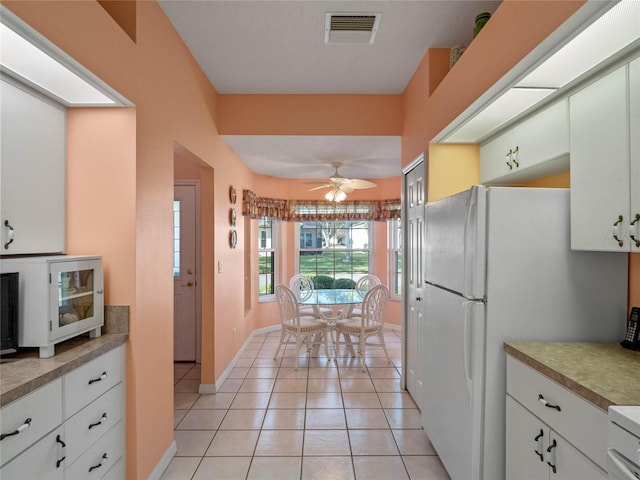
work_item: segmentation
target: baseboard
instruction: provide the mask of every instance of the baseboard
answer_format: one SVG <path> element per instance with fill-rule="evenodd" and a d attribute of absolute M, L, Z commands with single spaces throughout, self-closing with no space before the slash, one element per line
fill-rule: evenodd
<path fill-rule="evenodd" d="M 160 480 L 163 474 L 169 465 L 171 461 L 177 452 L 177 445 L 174 439 L 169 447 L 148 477 L 148 480 Z"/>
<path fill-rule="evenodd" d="M 280 324 L 272 326 L 266 327 L 254 330 L 245 341 L 237 353 L 227 367 L 216 381 L 214 386 L 214 390 L 218 391 L 221 386 L 227 378 L 230 373 L 235 366 L 235 365 L 242 356 L 242 355 L 255 336 L 276 331 L 280 331 L 281 327 Z"/>

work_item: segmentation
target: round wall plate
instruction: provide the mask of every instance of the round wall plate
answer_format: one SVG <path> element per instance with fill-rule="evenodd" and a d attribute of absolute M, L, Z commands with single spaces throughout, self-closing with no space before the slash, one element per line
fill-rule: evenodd
<path fill-rule="evenodd" d="M 237 234 L 236 230 L 231 230 L 229 236 L 229 241 L 231 249 L 236 248 L 237 242 Z"/>
<path fill-rule="evenodd" d="M 235 204 L 237 199 L 237 194 L 235 185 L 231 185 L 229 190 L 229 194 L 230 202 L 233 204 Z"/>
<path fill-rule="evenodd" d="M 230 226 L 236 226 L 236 212 L 235 208 L 231 208 L 229 214 L 229 218 Z"/>

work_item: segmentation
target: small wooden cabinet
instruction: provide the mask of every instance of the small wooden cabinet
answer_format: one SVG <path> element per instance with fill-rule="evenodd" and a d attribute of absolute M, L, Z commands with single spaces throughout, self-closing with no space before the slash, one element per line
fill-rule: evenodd
<path fill-rule="evenodd" d="M 501 135 L 480 147 L 480 181 L 484 184 L 499 184 L 519 182 L 554 173 L 568 169 L 569 139 L 569 121 L 567 99 L 562 99 L 512 127 Z"/>
<path fill-rule="evenodd" d="M 0 251 L 3 255 L 21 254 L 62 253 L 66 251 L 66 110 L 53 102 L 3 77 L 0 82 L 1 138 L 1 198 Z"/>
<path fill-rule="evenodd" d="M 124 478 L 125 414 L 124 361 L 124 346 L 119 346 L 2 408 L 0 414 L 2 434 L 10 434 L 19 429 L 19 433 L 6 436 L 2 441 L 0 453 L 0 478 L 10 480 L 29 479 L 79 479 Z M 28 418 L 29 427 L 20 428 Z"/>
<path fill-rule="evenodd" d="M 640 57 L 631 62 L 603 76 L 570 97 L 571 199 L 571 248 L 577 250 L 640 252 Z"/>
<path fill-rule="evenodd" d="M 607 478 L 606 472 L 607 414 L 556 383 L 509 356 L 507 362 L 506 436 L 506 478 L 511 480 L 560 479 L 603 480 Z"/>

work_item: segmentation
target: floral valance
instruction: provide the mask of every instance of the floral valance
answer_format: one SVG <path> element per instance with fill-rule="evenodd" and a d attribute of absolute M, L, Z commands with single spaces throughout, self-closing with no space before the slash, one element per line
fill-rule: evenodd
<path fill-rule="evenodd" d="M 365 220 L 384 221 L 401 217 L 401 199 L 381 200 L 363 200 L 345 201 L 337 203 L 326 201 L 304 200 L 289 200 L 258 197 L 251 190 L 243 190 L 243 198 L 242 211 L 243 215 L 255 219 L 265 217 L 288 221 L 328 221 L 351 220 Z"/>

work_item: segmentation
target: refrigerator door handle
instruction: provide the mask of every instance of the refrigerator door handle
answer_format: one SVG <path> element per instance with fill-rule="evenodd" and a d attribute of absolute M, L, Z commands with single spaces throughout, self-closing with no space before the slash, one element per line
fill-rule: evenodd
<path fill-rule="evenodd" d="M 471 351 L 470 331 L 472 316 L 472 306 L 474 302 L 469 301 L 465 301 L 463 305 L 464 307 L 463 334 L 463 359 L 465 379 L 465 384 L 468 396 L 469 406 L 470 408 L 472 405 L 472 399 L 473 379 L 471 375 L 471 370 L 470 359 L 472 358 Z"/>
<path fill-rule="evenodd" d="M 463 270 L 462 283 L 462 294 L 466 296 L 474 297 L 474 293 L 473 290 L 475 278 L 471 278 L 468 274 L 468 264 L 469 260 L 467 254 L 470 251 L 475 251 L 477 245 L 472 245 L 472 241 L 475 244 L 477 232 L 472 232 L 473 235 L 469 236 L 469 228 L 473 220 L 475 219 L 477 210 L 477 190 L 472 190 L 469 204 L 465 213 L 463 236 L 463 253 L 462 264 Z"/>

